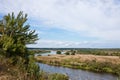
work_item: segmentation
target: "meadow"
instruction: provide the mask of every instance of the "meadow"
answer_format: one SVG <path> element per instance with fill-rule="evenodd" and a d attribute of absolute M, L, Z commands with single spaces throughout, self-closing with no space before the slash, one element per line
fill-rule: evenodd
<path fill-rule="evenodd" d="M 90 54 L 88 50 L 85 51 L 84 49 L 84 51 L 80 50 L 65 50 L 67 51 L 63 54 L 59 54 L 46 56 L 38 56 L 37 55 L 36 60 L 39 62 L 48 64 L 57 66 L 61 66 L 66 67 L 78 69 L 88 70 L 91 71 L 103 73 L 105 72 L 106 73 L 110 73 L 118 75 L 120 75 L 120 56 L 117 54 L 119 54 L 119 50 L 115 51 L 117 50 L 106 50 L 108 51 L 104 50 L 89 50 L 91 51 Z M 96 52 L 98 53 L 95 53 Z"/>

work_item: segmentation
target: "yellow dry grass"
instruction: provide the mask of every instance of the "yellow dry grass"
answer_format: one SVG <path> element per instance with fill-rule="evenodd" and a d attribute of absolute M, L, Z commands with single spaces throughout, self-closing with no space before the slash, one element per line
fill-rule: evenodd
<path fill-rule="evenodd" d="M 40 56 L 34 57 L 37 59 L 35 60 L 42 61 L 46 61 L 44 62 L 52 61 L 56 61 L 69 60 L 76 60 L 82 62 L 89 61 L 93 61 L 93 60 L 97 62 L 109 62 L 113 64 L 120 64 L 120 57 L 118 56 L 105 56 L 91 55 L 85 55 L 81 54 L 78 54 L 74 55 L 56 55 L 44 56 Z"/>

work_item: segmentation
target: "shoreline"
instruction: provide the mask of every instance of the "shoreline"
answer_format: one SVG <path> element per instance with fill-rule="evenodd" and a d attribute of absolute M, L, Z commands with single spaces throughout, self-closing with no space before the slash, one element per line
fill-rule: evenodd
<path fill-rule="evenodd" d="M 59 66 L 71 68 L 75 69 L 79 69 L 91 71 L 101 73 L 111 73 L 116 75 L 120 75 L 120 67 L 119 69 L 120 65 L 120 58 L 117 56 L 100 56 L 96 55 L 98 56 L 94 55 L 82 55 L 78 54 L 76 55 L 58 55 L 42 56 L 36 56 L 35 58 L 37 62 L 43 63 L 55 66 Z"/>

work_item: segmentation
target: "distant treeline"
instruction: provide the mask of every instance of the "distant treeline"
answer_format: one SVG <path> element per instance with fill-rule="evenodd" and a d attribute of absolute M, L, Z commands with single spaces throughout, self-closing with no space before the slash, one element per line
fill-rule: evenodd
<path fill-rule="evenodd" d="M 77 54 L 90 54 L 97 55 L 110 56 L 120 56 L 120 49 L 80 49 L 82 50 L 77 50 Z"/>
<path fill-rule="evenodd" d="M 41 51 L 46 51 L 55 50 L 60 51 L 67 50 L 67 54 L 69 51 L 69 53 L 73 53 L 74 51 L 74 54 L 89 54 L 98 55 L 111 56 L 120 56 L 120 49 L 118 48 L 107 48 L 103 49 L 93 48 L 28 48 L 29 50 L 38 51 L 38 52 Z"/>
<path fill-rule="evenodd" d="M 107 50 L 110 51 L 108 50 L 116 51 L 120 51 L 120 48 L 27 48 L 29 49 L 33 49 L 46 50 Z"/>

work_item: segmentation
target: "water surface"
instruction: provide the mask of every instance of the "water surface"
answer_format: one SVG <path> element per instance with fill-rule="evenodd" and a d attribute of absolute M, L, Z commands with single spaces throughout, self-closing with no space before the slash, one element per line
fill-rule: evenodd
<path fill-rule="evenodd" d="M 56 54 L 56 51 L 54 50 L 52 50 L 49 52 L 41 54 L 43 56 L 54 55 Z M 65 51 L 61 51 L 61 54 L 65 53 Z"/>
<path fill-rule="evenodd" d="M 78 69 L 74 69 L 61 67 L 53 66 L 41 63 L 38 63 L 41 69 L 46 72 L 55 73 L 60 73 L 65 74 L 69 76 L 70 80 L 117 80 L 117 76 L 111 74 L 105 73 L 98 73 L 82 70 Z M 42 56 L 47 56 L 48 54 L 51 55 L 52 53 L 52 55 L 56 54 L 56 51 L 53 51 L 53 50 L 49 53 L 43 53 Z M 63 51 L 62 54 L 64 53 Z"/>
<path fill-rule="evenodd" d="M 41 69 L 46 72 L 55 73 L 60 73 L 65 74 L 69 76 L 70 80 L 117 80 L 117 76 L 111 74 L 103 73 L 96 73 L 88 71 L 78 69 L 74 69 L 61 67 L 53 66 L 41 63 L 38 63 L 40 67 L 40 69 Z"/>

